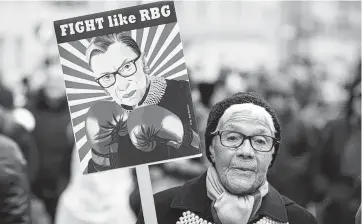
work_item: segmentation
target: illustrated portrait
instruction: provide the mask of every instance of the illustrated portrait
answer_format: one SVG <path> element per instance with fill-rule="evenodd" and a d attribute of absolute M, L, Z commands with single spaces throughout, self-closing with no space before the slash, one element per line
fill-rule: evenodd
<path fill-rule="evenodd" d="M 153 164 L 179 158 L 191 158 L 201 156 L 200 141 L 197 128 L 187 72 L 177 23 L 170 23 L 157 26 L 98 36 L 92 38 L 60 44 L 59 48 L 72 120 L 83 173 L 90 173 L 117 168 L 130 167 L 142 164 Z"/>

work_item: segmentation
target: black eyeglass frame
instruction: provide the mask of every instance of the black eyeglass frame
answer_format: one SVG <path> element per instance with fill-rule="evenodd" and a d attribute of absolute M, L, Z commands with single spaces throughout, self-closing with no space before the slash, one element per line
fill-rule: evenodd
<path fill-rule="evenodd" d="M 138 57 L 133 60 L 132 60 L 126 63 L 133 63 L 133 64 L 135 67 L 135 71 L 131 74 L 127 76 L 123 76 L 119 71 L 124 65 L 122 65 L 114 72 L 112 72 L 106 73 L 101 76 L 97 78 L 95 78 L 95 81 L 103 88 L 108 88 L 112 86 L 116 83 L 116 76 L 117 74 L 121 76 L 122 77 L 129 77 L 133 75 L 138 71 L 137 67 L 135 63 L 137 62 L 140 57 L 140 54 Z M 105 76 L 107 75 L 113 75 L 114 79 L 114 82 L 110 85 L 106 86 L 106 87 L 101 84 L 99 80 Z"/>
<path fill-rule="evenodd" d="M 212 136 L 214 136 L 218 135 L 220 140 L 220 143 L 225 147 L 237 149 L 238 148 L 243 144 L 246 139 L 248 139 L 250 144 L 255 151 L 262 152 L 270 152 L 276 144 L 280 144 L 280 139 L 278 139 L 274 137 L 266 135 L 256 135 L 248 136 L 243 134 L 239 132 L 233 131 L 217 131 L 209 134 Z M 255 149 L 252 143 L 251 138 L 257 136 L 269 137 L 272 138 L 273 142 L 270 149 L 267 151 L 262 151 Z M 222 139 L 221 141 L 221 136 L 223 132 L 236 133 L 240 134 L 243 138 L 243 139 L 240 144 L 240 145 L 233 147 L 224 145 Z"/>

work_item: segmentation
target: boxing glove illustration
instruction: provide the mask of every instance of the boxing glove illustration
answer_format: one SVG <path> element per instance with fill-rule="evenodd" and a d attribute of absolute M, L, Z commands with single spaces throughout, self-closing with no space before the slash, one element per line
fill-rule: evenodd
<path fill-rule="evenodd" d="M 126 123 L 127 115 L 122 107 L 115 103 L 111 101 L 98 101 L 92 105 L 86 115 L 85 123 L 85 127 L 87 139 L 90 144 L 92 148 L 92 159 L 99 165 L 106 166 L 110 166 L 118 149 L 118 136 L 124 136 L 128 134 L 127 127 Z"/>
<path fill-rule="evenodd" d="M 176 148 L 176 149 L 180 147 L 182 143 L 184 135 L 184 130 L 182 122 L 179 117 L 170 111 L 162 107 L 155 105 L 148 105 L 136 109 L 132 111 L 129 115 L 127 123 L 127 127 L 130 138 L 134 146 L 138 149 L 145 152 L 149 152 L 155 149 L 158 144 L 165 144 L 172 147 Z"/>

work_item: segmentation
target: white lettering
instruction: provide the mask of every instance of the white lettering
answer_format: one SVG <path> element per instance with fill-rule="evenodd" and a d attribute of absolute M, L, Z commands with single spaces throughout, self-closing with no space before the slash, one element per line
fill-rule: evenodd
<path fill-rule="evenodd" d="M 75 23 L 75 30 L 79 33 L 80 33 L 84 32 L 84 28 L 83 21 L 79 21 Z"/>
<path fill-rule="evenodd" d="M 73 23 L 69 23 L 70 33 L 71 35 L 75 34 Z"/>
<path fill-rule="evenodd" d="M 135 15 L 130 15 L 129 18 L 129 22 L 131 23 L 135 23 L 136 22 L 136 18 Z"/>
<path fill-rule="evenodd" d="M 112 17 L 110 16 L 107 17 L 109 22 L 109 27 L 113 27 L 114 26 L 112 21 Z"/>
<path fill-rule="evenodd" d="M 171 12 L 169 8 L 170 8 L 169 5 L 164 5 L 163 7 L 162 5 L 161 12 L 162 16 L 166 17 L 170 16 Z"/>
<path fill-rule="evenodd" d="M 141 21 L 150 20 L 149 13 L 150 12 L 146 9 L 141 9 L 143 10 L 139 10 L 141 17 Z"/>
<path fill-rule="evenodd" d="M 63 24 L 61 25 L 60 26 L 62 32 L 61 33 L 62 36 L 66 36 L 66 29 L 68 26 L 68 24 Z"/>
<path fill-rule="evenodd" d="M 95 21 L 98 26 L 98 29 L 103 29 L 103 24 L 104 20 L 103 17 L 98 17 L 100 18 L 96 18 Z"/>
<path fill-rule="evenodd" d="M 94 20 L 92 19 L 90 20 L 85 20 L 85 24 L 87 32 L 88 31 L 93 31 L 97 28 L 95 28 Z"/>
<path fill-rule="evenodd" d="M 154 8 L 150 8 L 151 13 L 151 17 L 152 19 L 156 19 L 160 18 L 159 8 L 155 7 Z"/>

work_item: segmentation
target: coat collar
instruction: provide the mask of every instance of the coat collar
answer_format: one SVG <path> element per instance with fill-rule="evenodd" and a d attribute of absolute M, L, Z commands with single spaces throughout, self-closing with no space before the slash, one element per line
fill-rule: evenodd
<path fill-rule="evenodd" d="M 211 209 L 211 205 L 212 201 L 208 198 L 207 194 L 206 183 L 206 177 L 207 173 L 205 172 L 200 176 L 185 183 L 181 188 L 178 194 L 174 198 L 170 206 L 172 208 L 177 209 L 188 210 L 199 213 L 201 217 L 208 219 L 212 218 Z M 256 215 L 256 217 L 266 216 L 278 222 L 287 223 L 288 219 L 285 206 L 285 203 L 282 197 L 276 189 L 269 184 L 269 190 L 268 194 L 264 196 L 261 206 Z"/>

